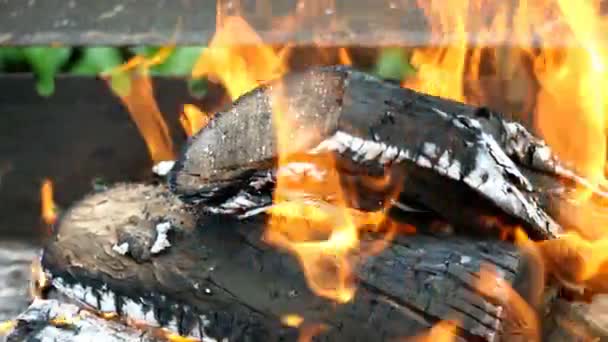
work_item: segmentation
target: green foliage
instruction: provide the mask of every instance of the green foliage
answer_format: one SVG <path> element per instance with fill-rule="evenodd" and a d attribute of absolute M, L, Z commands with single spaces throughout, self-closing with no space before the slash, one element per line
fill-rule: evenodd
<path fill-rule="evenodd" d="M 163 63 L 152 68 L 152 73 L 160 75 L 177 76 L 189 76 L 196 62 L 200 56 L 204 48 L 200 46 L 191 46 L 189 47 L 181 47 L 175 48 L 171 54 Z"/>
<path fill-rule="evenodd" d="M 37 79 L 36 90 L 43 96 L 50 96 L 54 90 L 54 77 L 61 72 L 66 72 L 78 75 L 89 76 L 104 75 L 110 77 L 110 86 L 119 94 L 128 94 L 131 85 L 129 75 L 119 72 L 107 73 L 136 55 L 150 58 L 154 56 L 159 52 L 160 48 L 156 46 L 138 46 L 125 49 L 114 47 L 88 47 L 80 48 L 34 46 L 30 47 L 0 47 L 0 72 L 33 72 Z M 149 72 L 153 75 L 184 77 L 188 78 L 204 47 L 200 46 L 184 46 L 174 48 L 166 59 L 161 63 L 151 67 Z M 379 77 L 400 81 L 416 72 L 409 63 L 409 56 L 406 50 L 399 48 L 386 48 L 381 51 L 376 64 L 372 71 Z M 207 83 L 205 79 L 188 79 L 188 86 L 193 96 L 201 97 L 206 93 Z"/>
<path fill-rule="evenodd" d="M 54 92 L 55 82 L 55 76 L 65 63 L 69 60 L 72 50 L 71 48 L 63 47 L 36 47 L 27 47 L 22 49 L 22 52 L 25 59 L 30 66 L 37 79 L 36 89 L 41 96 L 50 96 Z"/>
<path fill-rule="evenodd" d="M 108 71 L 124 63 L 124 59 L 119 49 L 111 47 L 89 47 L 82 49 L 82 53 L 79 59 L 70 70 L 70 72 L 79 75 L 87 75 L 94 76 Z"/>
<path fill-rule="evenodd" d="M 403 48 L 388 48 L 381 51 L 377 62 L 374 71 L 376 75 L 382 78 L 400 81 L 416 72 L 415 70 L 409 63 L 409 57 Z"/>
<path fill-rule="evenodd" d="M 16 47 L 0 47 L 0 71 L 7 71 L 12 70 L 18 67 L 25 62 L 23 53 L 21 49 Z"/>

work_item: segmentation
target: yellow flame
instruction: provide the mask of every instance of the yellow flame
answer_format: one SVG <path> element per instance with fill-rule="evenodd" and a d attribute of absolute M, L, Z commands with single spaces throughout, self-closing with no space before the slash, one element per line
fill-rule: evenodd
<path fill-rule="evenodd" d="M 484 264 L 481 268 L 476 286 L 476 289 L 485 296 L 502 305 L 507 314 L 510 318 L 509 322 L 512 332 L 517 331 L 518 335 L 524 337 L 526 341 L 540 341 L 540 326 L 536 313 L 522 297 L 496 272 L 495 266 Z"/>
<path fill-rule="evenodd" d="M 31 275 L 30 294 L 31 298 L 42 298 L 42 293 L 49 285 L 49 280 L 43 270 L 39 259 L 35 259 L 31 265 Z"/>
<path fill-rule="evenodd" d="M 302 324 L 304 320 L 302 316 L 295 314 L 289 314 L 287 315 L 286 315 L 281 318 L 281 322 L 285 325 L 291 327 L 298 327 Z"/>
<path fill-rule="evenodd" d="M 208 47 L 203 52 L 193 68 L 192 75 L 194 79 L 205 76 L 213 80 L 219 81 L 227 90 L 233 100 L 268 80 L 278 77 L 286 72 L 283 54 L 275 52 L 271 46 L 264 45 L 261 39 L 243 18 L 236 16 L 229 16 L 222 19 L 221 24 L 218 28 Z M 251 43 L 246 46 L 239 45 L 237 41 L 243 39 Z M 283 53 L 288 52 L 284 49 Z"/>
<path fill-rule="evenodd" d="M 456 329 L 457 327 L 455 322 L 447 320 L 444 320 L 434 325 L 426 334 L 407 340 L 414 342 L 449 342 L 456 341 L 457 334 L 456 333 Z"/>
<path fill-rule="evenodd" d="M 54 224 L 57 219 L 57 208 L 54 199 L 53 189 L 53 185 L 52 181 L 48 179 L 44 179 L 41 188 L 41 214 L 43 219 L 45 223 L 50 224 Z"/>
<path fill-rule="evenodd" d="M 201 129 L 207 125 L 210 119 L 210 116 L 202 111 L 196 106 L 192 104 L 184 104 L 182 112 L 179 119 L 182 126 L 184 130 L 189 137 L 194 135 Z"/>
<path fill-rule="evenodd" d="M 164 336 L 168 341 L 173 342 L 199 342 L 200 340 L 195 338 L 189 337 L 185 337 L 168 331 L 164 333 Z"/>

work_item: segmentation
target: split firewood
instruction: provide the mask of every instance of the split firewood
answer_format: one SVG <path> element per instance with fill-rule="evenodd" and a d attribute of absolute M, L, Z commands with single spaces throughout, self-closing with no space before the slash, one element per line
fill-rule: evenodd
<path fill-rule="evenodd" d="M 493 264 L 499 278 L 516 289 L 526 289 L 536 274 L 528 258 L 509 243 L 496 240 L 478 240 L 454 236 L 447 238 L 430 234 L 403 235 L 386 244 L 386 250 L 360 260 L 354 272 L 357 291 L 350 302 L 340 304 L 317 295 L 311 291 L 298 263 L 293 256 L 265 243 L 262 237 L 266 225 L 263 218 L 238 219 L 227 215 L 197 216 L 195 207 L 183 203 L 162 186 L 120 185 L 103 192 L 89 196 L 69 209 L 58 224 L 56 236 L 45 249 L 42 264 L 53 288 L 93 311 L 117 313 L 121 317 L 168 329 L 182 335 L 200 338 L 261 341 L 292 340 L 316 327 L 319 340 L 336 341 L 392 340 L 418 334 L 447 319 L 456 323 L 456 340 L 475 340 L 496 341 L 508 338 L 510 331 L 506 322 L 514 321 L 502 303 L 477 291 L 477 275 L 483 264 Z M 362 245 L 375 242 L 371 235 L 361 241 Z"/>
<path fill-rule="evenodd" d="M 584 187 L 598 196 L 606 196 L 601 190 L 562 164 L 543 141 L 535 137 L 520 124 L 503 119 L 498 113 L 419 93 L 347 68 L 339 67 L 325 67 L 291 74 L 242 96 L 227 110 L 216 115 L 209 125 L 199 132 L 176 165 L 171 176 L 171 188 L 188 201 L 202 203 L 208 211 L 230 213 L 246 211 L 270 205 L 269 184 L 277 180 L 274 170 L 280 151 L 283 159 L 298 165 L 290 168 L 300 173 L 314 171 L 314 166 L 302 167 L 313 156 L 330 153 L 336 156 L 339 170 L 346 177 L 378 176 L 391 178 L 390 186 L 398 188 L 399 198 L 391 198 L 395 205 L 413 203 L 433 211 L 454 225 L 485 230 L 495 228 L 495 221 L 487 218 L 500 218 L 502 226 L 519 225 L 535 240 L 556 238 L 564 229 L 545 211 L 550 204 L 539 202 L 539 197 L 548 190 L 533 182 L 534 178 L 527 176 L 527 172 L 545 175 L 552 180 L 551 194 L 565 191 L 564 181 Z M 374 192 L 360 182 L 356 185 L 366 197 L 373 196 Z M 386 200 L 382 193 L 376 197 Z"/>

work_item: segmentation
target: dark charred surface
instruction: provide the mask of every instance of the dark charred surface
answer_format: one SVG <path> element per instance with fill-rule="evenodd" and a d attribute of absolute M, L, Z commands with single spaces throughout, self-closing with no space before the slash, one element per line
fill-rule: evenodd
<path fill-rule="evenodd" d="M 272 115 L 272 99 L 283 99 L 280 111 L 291 125 L 289 131 L 289 152 L 305 152 L 322 146 L 339 156 L 339 163 L 351 165 L 349 172 L 363 176 L 381 173 L 388 168 L 404 176 L 405 180 L 401 186 L 402 197 L 417 200 L 450 221 L 476 228 L 489 229 L 482 217 L 498 216 L 505 221 L 514 221 L 524 226 L 530 236 L 536 239 L 552 238 L 562 230 L 536 201 L 540 190 L 519 169 L 528 168 L 537 173 L 555 174 L 553 155 L 542 160 L 545 145 L 520 126 L 503 120 L 500 115 L 483 108 L 478 108 L 418 93 L 344 67 L 324 67 L 288 74 L 285 78 L 261 87 L 241 97 L 229 110 L 217 114 L 210 124 L 199 133 L 185 150 L 170 180 L 171 188 L 184 198 L 195 202 L 232 196 L 254 170 L 272 168 L 278 154 Z M 476 199 L 471 209 L 462 211 L 462 201 L 448 202 L 442 195 L 446 192 L 454 192 L 454 198 Z M 349 141 L 339 148 L 326 142 L 338 133 L 343 133 Z M 388 154 L 386 148 L 397 149 L 400 154 Z M 379 146 L 385 148 L 376 153 L 372 149 Z"/>
<path fill-rule="evenodd" d="M 476 290 L 476 273 L 483 262 L 495 265 L 508 283 L 522 289 L 531 283 L 528 260 L 510 244 L 496 241 L 476 241 L 459 237 L 442 238 L 430 235 L 402 236 L 379 255 L 367 259 L 357 270 L 359 289 L 354 300 L 346 305 L 338 305 L 310 293 L 296 259 L 262 243 L 260 237 L 264 225 L 261 219 L 240 221 L 226 216 L 204 217 L 195 222 L 189 208 L 164 189 L 141 185 L 120 185 L 105 192 L 89 196 L 69 210 L 60 221 L 57 235 L 45 249 L 43 265 L 56 279 L 61 278 L 64 284 L 79 284 L 99 291 L 110 290 L 116 294 L 116 305 L 131 300 L 147 304 L 156 320 L 163 324 L 176 317 L 185 332 L 188 325 L 180 320 L 202 314 L 209 321 L 204 332 L 211 337 L 254 341 L 295 340 L 298 332 L 280 325 L 279 318 L 287 314 L 300 314 L 308 325 L 323 324 L 329 328 L 321 335 L 320 340 L 369 341 L 388 340 L 420 333 L 443 318 L 459 318 L 460 337 L 469 340 L 498 340 L 501 335 L 510 334 L 503 303 L 484 298 Z M 146 249 L 156 237 L 155 227 L 160 222 L 171 222 L 172 228 L 169 233 L 170 246 L 157 254 L 134 257 L 130 249 L 124 256 L 112 248 L 128 237 L 131 245 Z"/>

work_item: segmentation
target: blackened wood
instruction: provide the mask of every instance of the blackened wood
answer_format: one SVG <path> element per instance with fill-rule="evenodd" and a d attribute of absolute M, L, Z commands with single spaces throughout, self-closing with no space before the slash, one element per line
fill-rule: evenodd
<path fill-rule="evenodd" d="M 483 262 L 495 265 L 506 282 L 522 289 L 529 280 L 528 260 L 512 245 L 498 241 L 477 241 L 460 237 L 442 237 L 423 235 L 401 237 L 380 254 L 365 260 L 357 270 L 358 290 L 353 301 L 342 306 L 312 294 L 303 277 L 301 269 L 294 257 L 283 253 L 260 241 L 265 221 L 258 219 L 240 221 L 233 218 L 219 216 L 196 219 L 191 207 L 186 206 L 162 188 L 142 185 L 120 185 L 105 192 L 89 196 L 69 210 L 59 224 L 58 234 L 45 249 L 43 265 L 63 286 L 77 283 L 99 289 L 105 285 L 122 299 L 144 300 L 155 304 L 155 317 L 178 315 L 173 303 L 179 308 L 190 306 L 194 312 L 207 317 L 206 334 L 216 338 L 261 340 L 292 339 L 297 332 L 280 325 L 279 318 L 288 314 L 300 314 L 307 324 L 324 324 L 329 329 L 321 334 L 323 340 L 392 340 L 421 332 L 443 319 L 458 319 L 459 339 L 482 340 L 499 340 L 509 334 L 506 322 L 514 318 L 505 315 L 504 306 L 499 302 L 485 298 L 476 292 L 476 273 Z M 172 228 L 169 234 L 170 247 L 157 254 L 149 253 L 158 223 L 171 222 Z M 126 242 L 130 246 L 124 256 L 114 248 Z M 167 297 L 160 301 L 161 294 Z"/>

